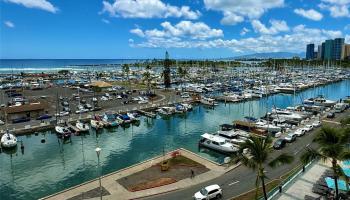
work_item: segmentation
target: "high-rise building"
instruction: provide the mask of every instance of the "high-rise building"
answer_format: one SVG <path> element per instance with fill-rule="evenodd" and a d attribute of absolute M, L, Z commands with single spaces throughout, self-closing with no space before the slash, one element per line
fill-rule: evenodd
<path fill-rule="evenodd" d="M 322 50 L 321 51 L 321 59 L 324 60 L 325 48 L 325 43 L 324 41 L 321 45 Z"/>
<path fill-rule="evenodd" d="M 317 59 L 321 60 L 322 58 L 322 45 L 318 45 L 317 58 Z"/>
<path fill-rule="evenodd" d="M 334 44 L 333 40 L 326 40 L 325 43 L 324 56 L 324 60 L 332 60 L 333 58 L 333 48 Z"/>
<path fill-rule="evenodd" d="M 335 40 L 334 38 L 333 47 L 333 53 L 332 58 L 335 60 L 340 60 L 341 58 L 342 52 L 342 48 L 344 44 L 345 39 L 343 38 L 336 38 Z"/>
<path fill-rule="evenodd" d="M 306 47 L 306 58 L 307 60 L 311 60 L 314 59 L 314 49 L 315 45 L 313 44 L 308 44 Z"/>
<path fill-rule="evenodd" d="M 344 44 L 342 48 L 342 52 L 341 57 L 342 60 L 350 60 L 350 44 Z"/>

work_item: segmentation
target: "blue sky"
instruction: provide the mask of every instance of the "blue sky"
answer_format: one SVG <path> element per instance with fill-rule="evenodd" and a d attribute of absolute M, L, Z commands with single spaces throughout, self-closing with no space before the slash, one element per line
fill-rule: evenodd
<path fill-rule="evenodd" d="M 339 37 L 345 37 L 350 44 L 350 0 L 200 0 L 55 0 L 0 0 L 1 13 L 0 38 L 0 58 L 143 58 L 163 58 L 165 50 L 169 50 L 171 58 L 221 58 L 259 52 L 275 52 L 279 51 L 298 52 L 304 52 L 306 44 L 312 42 L 318 44 L 325 39 Z"/>

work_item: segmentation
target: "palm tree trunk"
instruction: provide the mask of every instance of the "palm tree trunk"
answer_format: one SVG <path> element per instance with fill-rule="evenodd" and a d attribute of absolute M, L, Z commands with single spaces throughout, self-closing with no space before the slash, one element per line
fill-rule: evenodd
<path fill-rule="evenodd" d="M 261 178 L 262 187 L 263 189 L 264 199 L 267 200 L 268 199 L 267 196 L 265 185 L 264 176 L 263 175 L 259 178 Z"/>
<path fill-rule="evenodd" d="M 332 178 L 334 178 L 335 186 L 335 199 L 338 200 L 338 192 L 339 194 L 338 187 L 338 181 L 337 166 L 337 161 L 336 159 L 332 159 L 332 165 L 334 177 Z"/>

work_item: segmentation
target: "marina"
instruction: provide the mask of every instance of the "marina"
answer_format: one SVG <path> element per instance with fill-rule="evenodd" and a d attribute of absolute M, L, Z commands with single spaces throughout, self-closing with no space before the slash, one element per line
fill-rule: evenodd
<path fill-rule="evenodd" d="M 1 169 L 1 178 L 0 195 L 13 199 L 40 198 L 98 177 L 95 148 L 97 146 L 102 147 L 101 162 L 102 175 L 121 169 L 148 159 L 179 148 L 184 148 L 199 155 L 218 163 L 223 163 L 226 156 L 205 148 L 198 148 L 198 142 L 202 133 L 212 133 L 218 131 L 221 124 L 231 124 L 235 120 L 242 120 L 247 116 L 258 118 L 265 116 L 268 108 L 271 113 L 273 107 L 284 108 L 302 103 L 304 99 L 309 99 L 322 94 L 326 99 L 337 101 L 350 95 L 350 79 L 308 88 L 295 95 L 279 93 L 236 103 L 219 103 L 214 107 L 198 104 L 194 104 L 192 111 L 168 115 L 158 115 L 154 118 L 155 112 L 147 112 L 149 117 L 141 116 L 139 125 L 131 125 L 127 127 L 120 126 L 97 130 L 91 129 L 85 134 L 74 136 L 65 141 L 58 139 L 54 131 L 46 131 L 24 136 L 18 136 L 17 140 L 24 144 L 24 148 L 7 151 L 3 150 L 0 155 Z"/>

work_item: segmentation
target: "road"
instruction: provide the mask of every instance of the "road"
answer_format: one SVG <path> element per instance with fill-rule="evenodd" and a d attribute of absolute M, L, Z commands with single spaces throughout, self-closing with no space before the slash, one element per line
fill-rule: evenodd
<path fill-rule="evenodd" d="M 248 191 L 255 188 L 256 172 L 242 165 L 237 168 L 229 172 L 224 175 L 212 180 L 187 188 L 168 193 L 163 194 L 145 198 L 143 199 L 152 200 L 180 200 L 192 199 L 194 193 L 198 191 L 202 188 L 208 185 L 214 184 L 218 184 L 222 187 L 223 191 L 223 199 L 230 199 Z M 315 134 L 320 128 L 317 128 L 312 131 L 301 137 L 298 137 L 296 141 L 292 143 L 287 143 L 287 146 L 281 150 L 274 151 L 271 153 L 270 160 L 277 157 L 282 153 L 287 153 L 294 156 L 294 160 L 291 164 L 279 166 L 279 167 L 272 169 L 268 166 L 265 168 L 267 177 L 271 180 L 278 178 L 300 164 L 300 157 L 307 147 L 317 148 L 317 144 L 312 142 Z M 350 110 L 347 110 L 345 113 L 337 114 L 337 118 L 330 121 L 340 121 L 340 119 L 346 116 L 349 116 Z M 337 126 L 337 123 L 327 123 L 327 125 L 332 126 Z"/>

